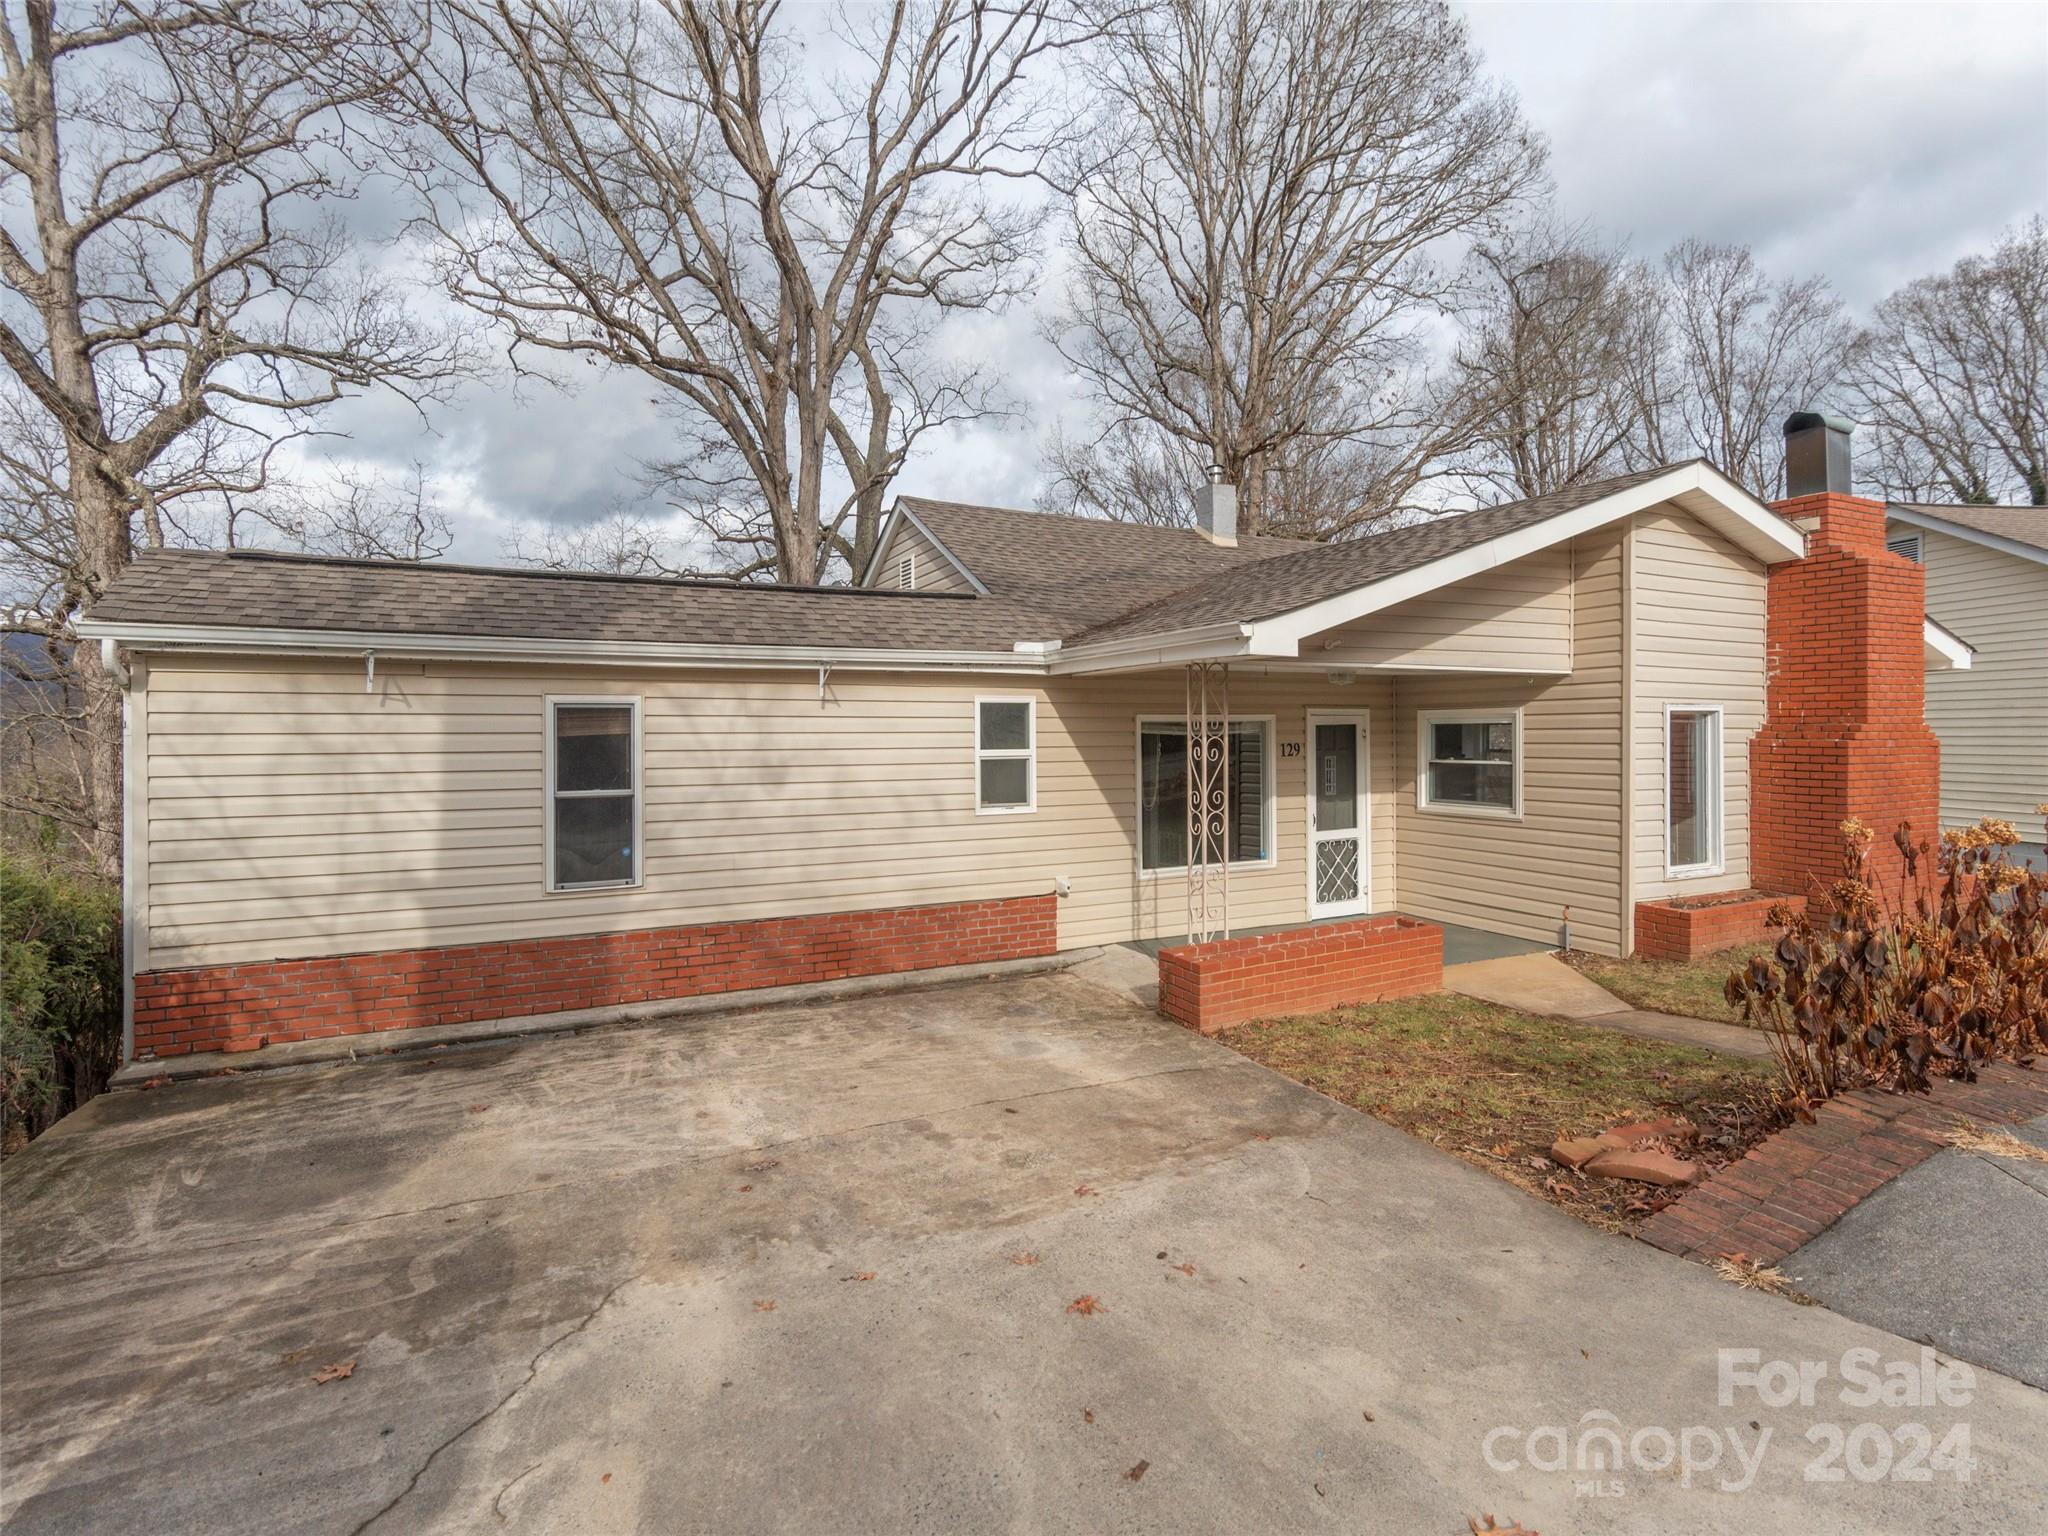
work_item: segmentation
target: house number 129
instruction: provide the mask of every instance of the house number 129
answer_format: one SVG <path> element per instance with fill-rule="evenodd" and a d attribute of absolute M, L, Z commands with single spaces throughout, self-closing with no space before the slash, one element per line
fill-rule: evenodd
<path fill-rule="evenodd" d="M 1280 757 L 1284 759 L 1302 756 L 1303 746 L 1302 742 L 1281 742 L 1279 746 Z"/>

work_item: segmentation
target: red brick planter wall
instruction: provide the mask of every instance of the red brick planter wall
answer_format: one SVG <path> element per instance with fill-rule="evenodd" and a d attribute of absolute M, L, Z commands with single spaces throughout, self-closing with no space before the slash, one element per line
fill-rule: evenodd
<path fill-rule="evenodd" d="M 1737 900 L 1720 900 L 1696 905 L 1685 899 L 1636 903 L 1634 911 L 1634 953 L 1644 959 L 1688 961 L 1731 947 L 1763 941 L 1775 936 L 1764 919 L 1771 907 L 1789 898 L 1755 893 Z"/>
<path fill-rule="evenodd" d="M 1056 950 L 1055 896 L 1040 896 L 792 918 L 152 972 L 135 978 L 135 1050 L 140 1059 L 208 1050 L 245 1050 L 268 1044 L 398 1028 L 449 1024 L 1051 954 Z"/>
<path fill-rule="evenodd" d="M 1437 925 L 1403 917 L 1383 916 L 1161 950 L 1159 956 L 1160 1012 L 1207 1035 L 1252 1019 L 1314 1012 L 1338 1005 L 1417 995 L 1441 989 L 1443 970 L 1443 931 Z"/>

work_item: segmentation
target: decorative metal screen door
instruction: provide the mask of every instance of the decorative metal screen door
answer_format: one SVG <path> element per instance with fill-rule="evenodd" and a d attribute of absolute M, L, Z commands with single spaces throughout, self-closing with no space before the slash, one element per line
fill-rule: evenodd
<path fill-rule="evenodd" d="M 1364 713 L 1308 713 L 1310 739 L 1308 758 L 1309 879 L 1309 915 L 1313 918 L 1359 913 L 1370 910 L 1368 719 Z"/>

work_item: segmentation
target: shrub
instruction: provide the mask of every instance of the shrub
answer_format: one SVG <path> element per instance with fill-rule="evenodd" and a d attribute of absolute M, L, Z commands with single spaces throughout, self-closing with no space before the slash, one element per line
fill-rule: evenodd
<path fill-rule="evenodd" d="M 1893 835 L 1903 864 L 1894 891 L 1880 892 L 1867 876 L 1871 829 L 1853 819 L 1843 824 L 1844 870 L 1820 915 L 1781 906 L 1770 917 L 1783 932 L 1770 954 L 1757 956 L 1726 981 L 1727 1000 L 1770 1036 L 1789 1102 L 1800 1108 L 1861 1085 L 1927 1092 L 1934 1074 L 1971 1078 L 1991 1058 L 2027 1059 L 2048 1046 L 2048 875 L 2013 864 L 2007 853 L 2020 839 L 2010 823 L 1991 819 L 1944 836 L 1939 846 L 1914 841 L 1909 823 Z"/>
<path fill-rule="evenodd" d="M 121 1025 L 120 908 L 118 891 L 109 884 L 7 852 L 0 854 L 0 1116 L 0 1146 L 12 1152 L 72 1108 L 101 1091 L 119 1060 Z"/>

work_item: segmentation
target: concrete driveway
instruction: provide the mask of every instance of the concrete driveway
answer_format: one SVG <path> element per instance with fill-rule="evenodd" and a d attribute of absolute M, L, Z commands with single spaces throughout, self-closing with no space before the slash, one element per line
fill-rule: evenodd
<path fill-rule="evenodd" d="M 2048 1396 L 1980 1370 L 1961 1404 L 1860 1409 L 1838 1399 L 1845 1350 L 1918 1367 L 1918 1347 L 1825 1312 L 1734 1289 L 1697 1267 L 1586 1228 L 1480 1173 L 1066 974 L 101 1098 L 4 1168 L 4 1512 L 10 1532 L 1362 1531 L 1454 1532 L 1485 1511 L 1551 1531 L 1936 1532 L 2026 1528 L 2048 1501 Z M 1904 1422 L 1969 1426 L 1972 1476 L 1862 1480 Z M 1719 1349 L 1825 1368 L 1812 1406 L 1767 1407 L 1749 1387 L 1717 1401 Z M 1877 1423 L 1843 1482 L 1812 1482 L 1811 1425 Z M 1579 1451 L 1586 1428 L 1617 1428 L 1636 1459 L 1557 1470 L 1552 1425 Z M 1738 1463 L 1768 1431 L 1760 1466 L 1737 1494 Z M 316 1386 L 315 1370 L 352 1358 L 351 1377 Z"/>
<path fill-rule="evenodd" d="M 1782 1261 L 1781 1267 L 1806 1291 L 1833 1309 L 2048 1390 L 2048 1164 L 1950 1148 L 1908 1170 L 1854 1207 L 1830 1228 Z M 2008 1128 L 2022 1142 L 2048 1150 L 2048 1116 Z"/>

